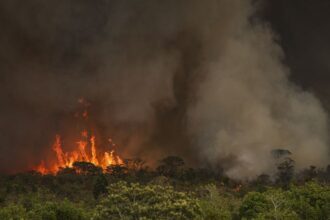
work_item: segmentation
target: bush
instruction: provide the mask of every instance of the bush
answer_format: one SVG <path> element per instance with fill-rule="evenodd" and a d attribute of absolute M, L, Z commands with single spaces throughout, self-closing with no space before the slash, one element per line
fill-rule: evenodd
<path fill-rule="evenodd" d="M 22 206 L 10 204 L 6 207 L 0 209 L 0 219 L 7 220 L 18 220 L 27 219 L 27 215 L 26 210 Z"/>
<path fill-rule="evenodd" d="M 242 204 L 240 208 L 240 215 L 242 219 L 262 219 L 287 220 L 292 220 L 299 219 L 297 214 L 294 211 L 289 205 L 288 200 L 286 193 L 279 189 L 270 189 L 262 193 L 258 192 L 251 192 L 246 195 L 243 200 Z"/>
<path fill-rule="evenodd" d="M 44 204 L 38 204 L 29 212 L 29 216 L 31 219 L 50 220 L 85 220 L 89 219 L 87 213 L 82 209 L 78 207 L 74 204 L 66 200 L 62 201 L 64 202 L 57 202 L 59 203 L 51 202 L 47 202 Z"/>
<path fill-rule="evenodd" d="M 239 210 L 240 214 L 241 217 L 244 218 L 248 219 L 252 219 L 257 217 L 259 213 L 267 212 L 270 206 L 269 205 L 266 198 L 262 193 L 258 192 L 249 192 L 244 198 L 241 206 Z"/>
<path fill-rule="evenodd" d="M 237 210 L 239 206 L 239 201 L 230 196 L 226 195 L 225 194 L 221 195 L 215 185 L 211 184 L 204 187 L 204 189 L 208 192 L 208 196 L 199 200 L 199 203 L 202 210 L 203 219 L 208 220 L 215 220 L 213 219 L 222 220 L 235 218 L 236 215 L 237 217 Z"/>
<path fill-rule="evenodd" d="M 240 208 L 240 217 L 248 219 L 291 219 L 326 220 L 330 219 L 330 190 L 329 186 L 323 186 L 315 182 L 311 182 L 301 186 L 292 186 L 286 191 L 279 189 L 272 189 L 270 188 L 266 191 L 262 193 L 256 192 L 251 192 L 246 195 Z"/>
<path fill-rule="evenodd" d="M 197 202 L 194 198 L 189 197 L 186 193 L 174 191 L 172 187 L 152 185 L 129 184 L 125 182 L 119 182 L 114 184 L 113 184 L 108 187 L 109 195 L 102 199 L 95 212 L 93 219 L 97 220 L 118 219 L 189 219 L 189 220 L 198 218 L 200 215 L 200 209 Z"/>
<path fill-rule="evenodd" d="M 303 186 L 297 187 L 293 185 L 287 193 L 288 198 L 290 207 L 299 215 L 300 219 L 317 220 L 326 220 L 330 219 L 330 190 L 329 186 L 323 186 L 315 182 L 310 182 Z"/>

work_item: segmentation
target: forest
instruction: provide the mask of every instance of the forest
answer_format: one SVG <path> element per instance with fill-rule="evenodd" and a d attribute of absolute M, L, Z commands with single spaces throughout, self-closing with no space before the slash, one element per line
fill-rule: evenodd
<path fill-rule="evenodd" d="M 142 159 L 127 159 L 123 165 L 108 166 L 106 170 L 87 162 L 75 162 L 72 167 L 63 168 L 55 174 L 43 174 L 33 171 L 9 175 L 0 175 L 0 219 L 25 220 L 82 220 L 93 219 L 97 220 L 118 219 L 136 220 L 149 219 L 241 219 L 289 219 L 328 220 L 330 216 L 330 166 L 324 169 L 312 166 L 300 171 L 295 170 L 295 162 L 289 156 L 281 157 L 276 165 L 276 171 L 273 175 L 263 174 L 250 180 L 235 180 L 227 177 L 221 169 L 208 167 L 200 168 L 189 168 L 181 157 L 169 156 L 159 161 L 159 166 L 153 169 L 146 166 Z M 276 153 L 283 154 L 281 150 Z"/>

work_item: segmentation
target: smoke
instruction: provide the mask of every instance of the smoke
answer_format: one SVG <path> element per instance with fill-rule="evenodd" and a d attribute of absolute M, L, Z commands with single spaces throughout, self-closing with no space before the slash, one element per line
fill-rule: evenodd
<path fill-rule="evenodd" d="M 204 156 L 212 161 L 234 157 L 236 162 L 227 167 L 227 174 L 237 178 L 254 176 L 263 172 L 269 172 L 273 167 L 272 159 L 269 152 L 273 149 L 280 148 L 288 149 L 292 152 L 298 169 L 311 164 L 322 165 L 327 163 L 329 158 L 327 140 L 327 116 L 319 102 L 312 94 L 302 91 L 287 80 L 288 70 L 282 63 L 282 51 L 274 41 L 273 33 L 269 29 L 261 24 L 242 24 L 233 35 L 229 35 L 221 54 L 221 59 L 206 65 L 207 79 L 200 84 L 198 96 L 196 103 L 189 111 L 192 132 L 197 136 L 197 140 Z"/>
<path fill-rule="evenodd" d="M 288 80 L 289 70 L 283 63 L 284 55 L 271 28 L 256 16 L 257 4 L 244 0 L 225 0 L 189 1 L 179 0 L 159 1 L 143 0 L 139 1 L 73 0 L 47 1 L 35 0 L 27 2 L 9 0 L 0 2 L 2 33 L 0 37 L 1 100 L 3 110 L 0 117 L 1 151 L 0 170 L 5 171 L 21 170 L 45 157 L 55 133 L 62 132 L 76 109 L 77 99 L 83 96 L 92 103 L 91 116 L 102 134 L 111 135 L 120 147 L 119 152 L 125 157 L 142 157 L 152 163 L 169 154 L 181 155 L 191 164 L 200 165 L 221 163 L 228 175 L 237 178 L 251 177 L 271 170 L 273 165 L 270 158 L 270 151 L 275 148 L 284 148 L 291 151 L 298 167 L 312 165 L 325 165 L 329 160 L 327 140 L 327 116 L 318 100 L 312 94 L 302 90 Z"/>

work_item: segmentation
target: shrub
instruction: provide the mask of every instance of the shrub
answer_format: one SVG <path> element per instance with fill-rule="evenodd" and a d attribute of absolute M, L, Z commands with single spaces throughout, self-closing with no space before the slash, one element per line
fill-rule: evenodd
<path fill-rule="evenodd" d="M 200 215 L 200 209 L 197 201 L 193 198 L 189 197 L 186 193 L 174 191 L 172 187 L 155 185 L 141 185 L 137 183 L 133 184 L 129 184 L 125 182 L 119 182 L 108 186 L 109 193 L 108 196 L 102 199 L 95 212 L 93 219 L 97 220 L 116 219 L 184 219 L 197 219 Z"/>
<path fill-rule="evenodd" d="M 221 196 L 215 185 L 211 184 L 204 187 L 204 189 L 208 192 L 208 196 L 205 197 L 199 200 L 199 203 L 201 207 L 202 211 L 203 219 L 208 220 L 212 220 L 217 219 L 221 220 L 230 219 L 234 218 L 237 214 L 237 210 L 239 206 L 239 200 L 235 199 L 231 196 L 223 194 Z"/>
<path fill-rule="evenodd" d="M 292 220 L 299 219 L 297 214 L 291 208 L 288 203 L 288 199 L 285 192 L 279 189 L 270 189 L 262 193 L 258 192 L 251 192 L 246 195 L 243 200 L 242 204 L 240 208 L 240 215 L 242 219 L 262 219 L 287 220 Z"/>
<path fill-rule="evenodd" d="M 27 215 L 26 211 L 23 206 L 17 205 L 9 204 L 11 205 L 9 205 L 5 207 L 0 209 L 0 219 L 16 220 L 27 219 Z"/>
<path fill-rule="evenodd" d="M 292 186 L 287 193 L 288 198 L 290 207 L 299 215 L 300 219 L 317 220 L 326 220 L 330 219 L 330 186 L 323 186 L 315 182 L 310 182 L 303 186 Z"/>
<path fill-rule="evenodd" d="M 31 219 L 50 220 L 83 220 L 88 219 L 88 215 L 84 211 L 84 210 L 78 207 L 74 204 L 66 200 L 62 201 L 64 202 L 53 203 L 55 202 L 47 202 L 44 204 L 37 204 L 34 208 L 34 209 L 29 212 L 29 216 Z"/>

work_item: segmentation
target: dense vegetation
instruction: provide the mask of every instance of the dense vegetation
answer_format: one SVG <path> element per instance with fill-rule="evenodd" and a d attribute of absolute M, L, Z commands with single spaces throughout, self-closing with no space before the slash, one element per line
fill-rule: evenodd
<path fill-rule="evenodd" d="M 29 172 L 12 175 L 4 175 L 0 177 L 0 219 L 75 220 L 93 219 L 97 220 L 116 219 L 234 219 L 305 219 L 326 220 L 330 219 L 330 166 L 326 169 L 318 169 L 314 167 L 298 172 L 294 172 L 294 161 L 287 157 L 277 164 L 277 172 L 274 176 L 261 175 L 253 180 L 241 182 L 227 178 L 219 168 L 215 169 L 208 168 L 198 169 L 186 168 L 181 158 L 172 156 L 163 159 L 157 169 L 151 170 L 144 166 L 143 161 L 139 160 L 127 160 L 125 165 L 108 167 L 107 172 L 103 173 L 100 169 L 92 164 L 84 162 L 75 163 L 73 168 L 64 168 L 56 175 L 42 175 L 36 172 Z"/>

